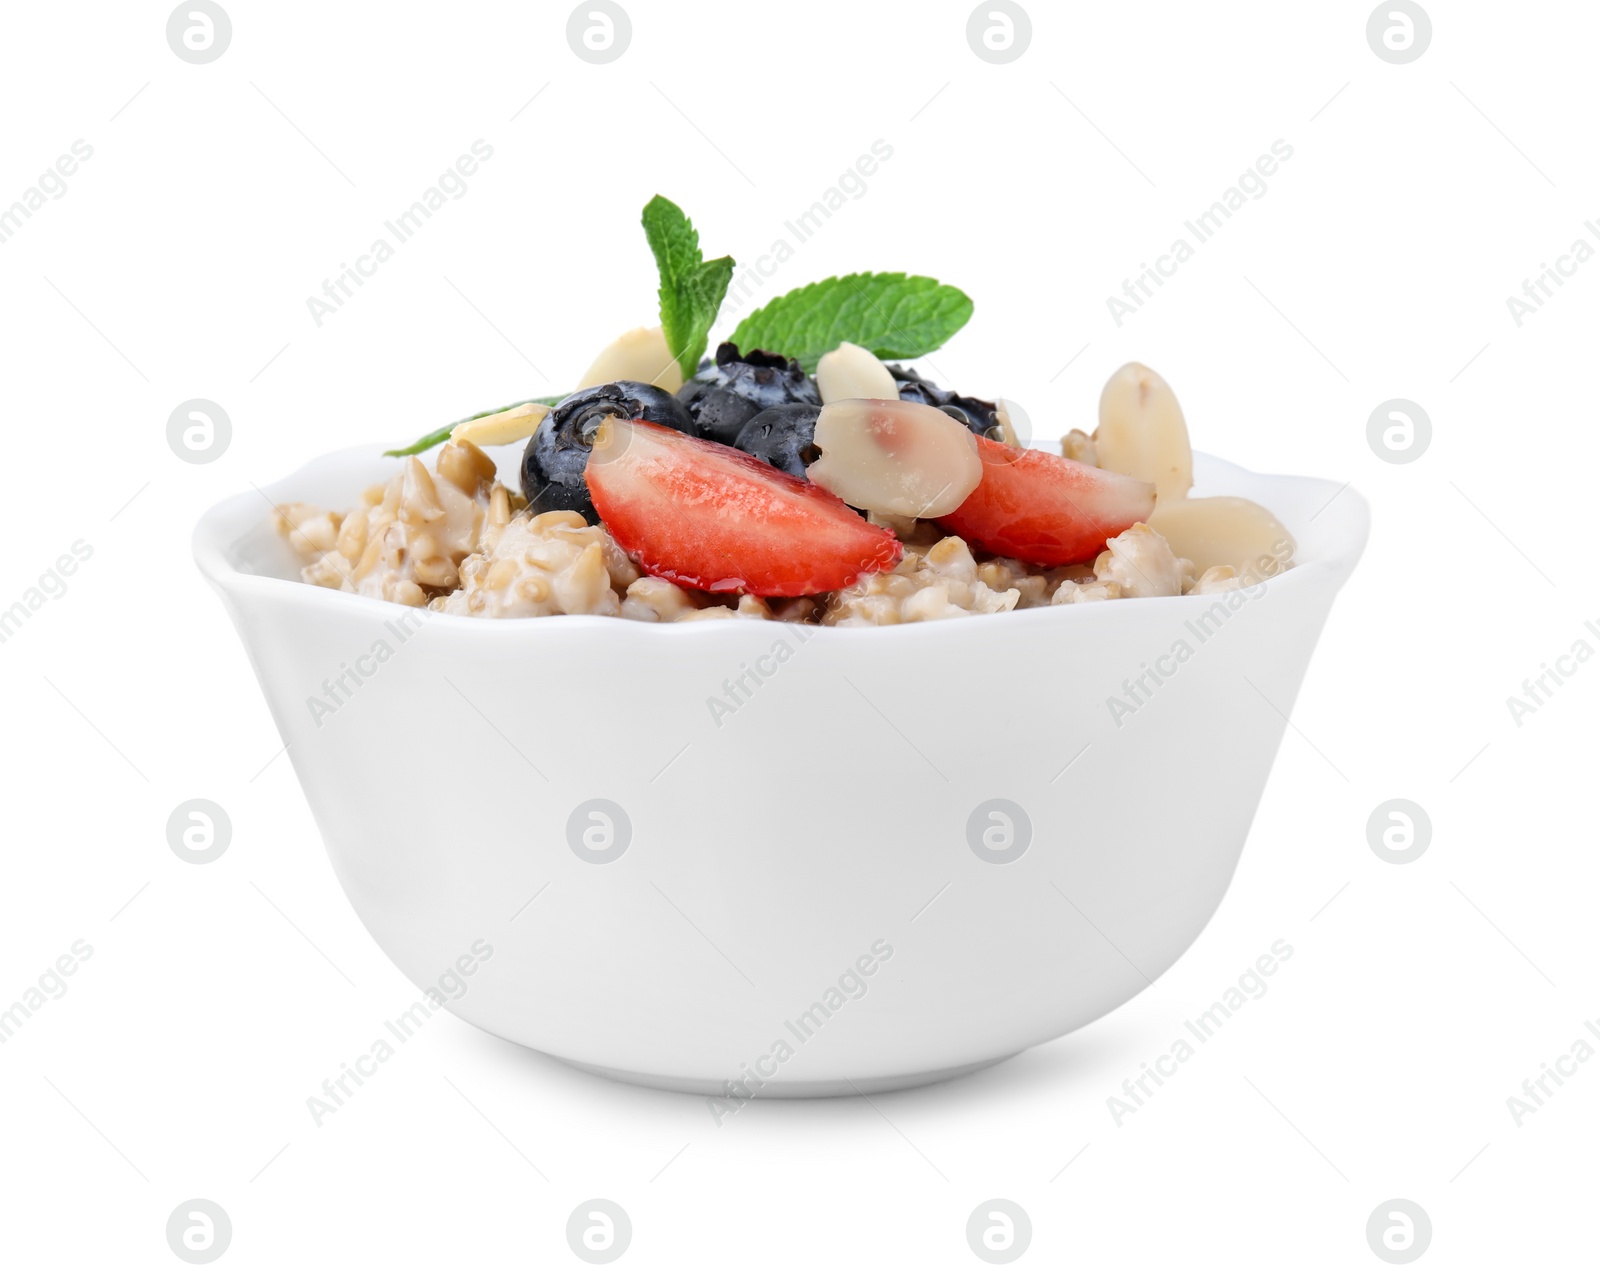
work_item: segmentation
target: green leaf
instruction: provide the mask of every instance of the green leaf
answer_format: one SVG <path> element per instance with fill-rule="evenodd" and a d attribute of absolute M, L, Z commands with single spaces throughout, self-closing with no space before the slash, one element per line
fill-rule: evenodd
<path fill-rule="evenodd" d="M 685 381 L 694 376 L 708 343 L 708 334 L 715 320 L 732 277 L 735 265 L 731 256 L 724 256 L 704 263 L 685 279 L 684 287 L 692 313 L 682 348 L 676 356 Z M 669 346 L 680 346 L 669 336 Z"/>
<path fill-rule="evenodd" d="M 661 322 L 668 347 L 672 350 L 685 379 L 692 377 L 706 348 L 709 331 L 719 309 L 733 273 L 734 261 L 728 256 L 704 262 L 697 231 L 678 206 L 658 194 L 643 208 L 642 223 L 660 275 L 659 296 Z"/>
<path fill-rule="evenodd" d="M 743 319 L 731 337 L 744 353 L 756 348 L 797 358 L 808 371 L 814 371 L 819 358 L 844 341 L 872 350 L 880 359 L 912 359 L 933 352 L 963 327 L 972 315 L 973 303 L 962 291 L 931 278 L 895 273 L 860 273 L 821 280 L 779 296 Z"/>
<path fill-rule="evenodd" d="M 553 407 L 567 397 L 563 396 L 538 397 L 485 411 L 446 425 L 421 437 L 406 447 L 385 451 L 384 456 L 407 456 L 419 454 L 445 442 L 454 428 L 462 422 L 476 420 L 528 403 L 536 403 Z"/>

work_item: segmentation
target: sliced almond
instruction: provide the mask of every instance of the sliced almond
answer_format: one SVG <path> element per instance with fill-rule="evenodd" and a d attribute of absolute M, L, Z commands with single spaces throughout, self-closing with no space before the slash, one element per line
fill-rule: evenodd
<path fill-rule="evenodd" d="M 1185 420 L 1177 400 L 1169 385 L 1154 371 L 1139 363 L 1130 363 L 1117 370 L 1107 382 L 1099 402 L 1099 426 L 1093 438 L 1099 467 L 1155 483 L 1158 502 L 1183 498 L 1192 485 L 1192 454 Z"/>
<path fill-rule="evenodd" d="M 955 511 L 977 486 L 983 474 L 975 437 L 966 427 L 938 409 L 910 401 L 852 398 L 823 405 L 815 426 L 814 442 L 823 454 L 807 469 L 808 478 L 857 508 L 880 514 L 894 514 L 917 518 L 935 518 Z"/>
<path fill-rule="evenodd" d="M 451 431 L 450 440 L 469 442 L 481 448 L 516 443 L 527 439 L 535 432 L 549 410 L 548 406 L 535 403 L 526 403 L 501 412 L 459 423 Z"/>
<path fill-rule="evenodd" d="M 1148 519 L 1149 527 L 1166 538 L 1175 554 L 1191 560 L 1197 572 L 1204 573 L 1216 567 L 1229 567 L 1251 585 L 1279 572 L 1291 564 L 1296 544 L 1287 529 L 1263 506 L 1241 497 L 1215 497 L 1159 501 Z"/>
<path fill-rule="evenodd" d="M 817 387 L 824 404 L 847 399 L 893 400 L 898 399 L 898 386 L 887 367 L 869 350 L 844 341 L 834 350 L 821 357 L 816 371 Z"/>
<path fill-rule="evenodd" d="M 603 350 L 580 379 L 575 390 L 617 381 L 636 381 L 654 385 L 674 395 L 683 385 L 682 372 L 666 341 L 663 329 L 658 326 L 636 328 L 623 333 Z"/>

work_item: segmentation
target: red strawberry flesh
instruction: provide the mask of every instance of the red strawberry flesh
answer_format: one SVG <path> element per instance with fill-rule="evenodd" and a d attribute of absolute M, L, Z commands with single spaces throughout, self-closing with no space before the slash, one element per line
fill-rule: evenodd
<path fill-rule="evenodd" d="M 647 574 L 700 590 L 792 598 L 844 588 L 865 574 L 891 569 L 901 559 L 901 545 L 892 533 L 870 525 L 835 495 L 726 445 L 692 437 L 655 424 L 612 417 L 601 423 L 584 474 L 596 511 L 617 542 Z"/>
<path fill-rule="evenodd" d="M 953 513 L 938 520 L 942 526 L 984 550 L 1038 565 L 1059 566 L 1090 562 L 1105 548 L 1106 541 L 1148 517 L 1155 504 L 1155 485 L 1035 449 L 1017 449 L 980 436 L 977 441 L 983 464 L 982 481 Z"/>

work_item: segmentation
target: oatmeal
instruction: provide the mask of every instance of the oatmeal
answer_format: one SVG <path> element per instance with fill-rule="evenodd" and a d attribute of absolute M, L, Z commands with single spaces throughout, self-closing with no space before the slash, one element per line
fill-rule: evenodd
<path fill-rule="evenodd" d="M 1183 592 L 1186 576 L 1192 575 L 1192 563 L 1175 555 L 1165 539 L 1142 522 L 1106 542 L 1106 551 L 1098 556 L 1093 567 L 1096 580 L 1115 585 L 1125 597 L 1177 596 Z"/>
<path fill-rule="evenodd" d="M 1235 572 L 1232 566 L 1223 565 L 1209 568 L 1186 590 L 1186 593 L 1203 596 L 1232 591 L 1250 586 L 1250 581 Z"/>
<path fill-rule="evenodd" d="M 1090 580 L 1083 582 L 1067 582 L 1059 586 L 1051 598 L 1052 604 L 1059 605 L 1110 600 L 1126 596 L 1120 585 L 1113 581 Z"/>
<path fill-rule="evenodd" d="M 343 515 L 299 502 L 276 507 L 274 523 L 305 560 L 302 576 L 309 583 L 450 614 L 498 619 L 583 614 L 661 623 L 730 619 L 774 620 L 844 626 L 880 626 L 1139 597 L 1219 594 L 1253 582 L 1230 565 L 1213 565 L 1196 579 L 1194 563 L 1177 555 L 1163 535 L 1142 521 L 1107 539 L 1091 563 L 1045 566 L 1008 557 L 975 554 L 968 542 L 930 520 L 884 510 L 869 512 L 867 525 L 894 537 L 901 553 L 895 565 L 829 592 L 790 598 L 704 591 L 644 573 L 603 524 L 590 523 L 574 509 L 534 513 L 520 497 L 496 481 L 493 461 L 470 441 L 459 437 L 441 449 L 434 472 L 413 455 L 388 482 L 368 489 L 358 507 Z"/>
<path fill-rule="evenodd" d="M 623 595 L 640 574 L 603 528 L 588 525 L 577 512 L 555 511 L 534 515 L 523 509 L 503 522 L 491 522 L 484 530 L 480 548 L 465 558 L 460 567 L 461 587 L 429 604 L 435 611 L 495 618 L 573 614 L 620 615 Z"/>
<path fill-rule="evenodd" d="M 1062 454 L 1065 458 L 1092 466 L 1099 466 L 1098 452 L 1093 438 L 1081 430 L 1074 429 L 1069 431 L 1062 441 Z"/>
<path fill-rule="evenodd" d="M 444 613 L 494 619 L 586 614 L 660 623 L 731 619 L 777 620 L 843 626 L 889 625 L 1139 597 L 1219 594 L 1253 583 L 1231 565 L 1212 565 L 1196 579 L 1194 563 L 1176 554 L 1163 534 L 1141 521 L 1108 538 L 1091 562 L 1049 566 L 975 552 L 967 541 L 930 520 L 882 509 L 867 514 L 866 525 L 896 539 L 899 561 L 830 592 L 787 598 L 704 591 L 645 573 L 603 523 L 590 523 L 576 510 L 531 511 L 520 496 L 496 481 L 494 463 L 472 441 L 456 437 L 441 450 L 433 472 L 413 455 L 387 483 L 368 488 L 359 506 L 344 514 L 297 502 L 276 507 L 274 523 L 306 561 L 301 576 L 310 583 Z"/>
<path fill-rule="evenodd" d="M 998 591 L 979 577 L 977 564 L 964 540 L 949 535 L 924 551 L 911 546 L 893 571 L 876 575 L 832 594 L 821 622 L 833 625 L 885 625 L 1008 611 L 1016 607 L 1021 595 L 1017 587 Z M 990 578 L 1003 578 L 991 572 Z"/>
<path fill-rule="evenodd" d="M 451 444 L 441 451 L 434 475 L 413 455 L 387 483 L 368 489 L 361 506 L 341 516 L 298 503 L 277 507 L 274 524 L 307 562 L 301 573 L 305 582 L 411 606 L 425 606 L 432 595 L 460 585 L 459 565 L 477 545 L 490 505 L 494 465 L 488 456 L 471 444 Z M 495 489 L 503 499 L 506 489 Z"/>
<path fill-rule="evenodd" d="M 775 620 L 787 622 L 812 622 L 818 610 L 817 603 L 808 598 L 792 599 L 772 606 L 764 599 L 748 594 L 740 596 L 730 604 L 730 599 L 688 590 L 663 579 L 642 576 L 629 586 L 620 611 L 623 617 L 645 622 L 665 623 L 728 618 Z"/>

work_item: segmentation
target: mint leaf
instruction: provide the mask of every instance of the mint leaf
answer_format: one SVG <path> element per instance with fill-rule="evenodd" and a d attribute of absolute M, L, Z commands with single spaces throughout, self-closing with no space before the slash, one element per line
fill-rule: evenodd
<path fill-rule="evenodd" d="M 783 294 L 744 318 L 730 338 L 745 352 L 760 349 L 793 357 L 814 372 L 818 359 L 842 342 L 854 342 L 884 359 L 913 359 L 938 349 L 970 319 L 974 304 L 962 291 L 932 278 L 895 273 L 860 273 L 826 279 Z"/>
<path fill-rule="evenodd" d="M 704 262 L 696 229 L 678 206 L 658 194 L 643 208 L 642 223 L 660 275 L 659 298 L 661 322 L 668 347 L 673 351 L 685 380 L 693 376 L 707 345 L 708 334 L 732 276 L 734 261 L 728 256 Z"/>
<path fill-rule="evenodd" d="M 677 355 L 685 381 L 693 376 L 707 347 L 709 330 L 714 322 L 732 277 L 735 263 L 729 255 L 702 264 L 685 279 L 683 288 L 692 309 L 692 318 L 682 350 Z M 679 346 L 669 337 L 669 346 Z"/>
<path fill-rule="evenodd" d="M 494 409 L 487 410 L 444 426 L 421 437 L 406 447 L 385 451 L 382 456 L 409 456 L 419 454 L 445 442 L 454 428 L 462 422 L 476 420 L 528 403 L 537 403 L 553 407 L 566 396 L 550 396 L 521 401 Z"/>

